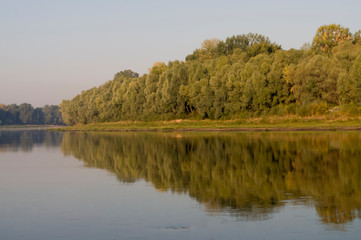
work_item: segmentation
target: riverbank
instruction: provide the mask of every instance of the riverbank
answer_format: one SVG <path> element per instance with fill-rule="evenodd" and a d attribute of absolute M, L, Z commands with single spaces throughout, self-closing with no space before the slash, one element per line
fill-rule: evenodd
<path fill-rule="evenodd" d="M 361 119 L 357 117 L 351 118 L 336 118 L 330 119 L 324 116 L 306 117 L 289 116 L 285 117 L 276 117 L 267 117 L 246 119 L 228 120 L 184 120 L 160 121 L 149 122 L 135 121 L 126 121 L 103 123 L 69 126 L 57 129 L 55 130 L 70 131 L 306 131 L 310 130 L 317 131 L 342 131 L 361 130 Z"/>
<path fill-rule="evenodd" d="M 65 126 L 53 125 L 1 125 L 0 127 L 0 131 L 8 131 L 13 130 L 17 131 L 22 130 L 41 130 L 56 129 L 60 129 Z"/>

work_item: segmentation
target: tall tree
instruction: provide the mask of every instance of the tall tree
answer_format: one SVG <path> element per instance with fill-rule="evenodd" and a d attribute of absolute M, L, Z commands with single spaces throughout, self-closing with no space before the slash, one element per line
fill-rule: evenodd
<path fill-rule="evenodd" d="M 356 103 L 361 104 L 361 55 L 359 55 L 357 59 L 355 61 L 351 71 L 351 77 L 354 84 L 353 90 L 354 89 L 353 93 L 354 97 Z"/>
<path fill-rule="evenodd" d="M 340 42 L 346 40 L 350 40 L 352 39 L 352 35 L 349 30 L 349 29 L 336 24 L 332 24 L 328 25 L 324 25 L 318 28 L 318 29 L 312 43 L 312 49 L 316 51 L 317 52 L 324 52 L 329 53 L 332 49 L 334 47 Z"/>

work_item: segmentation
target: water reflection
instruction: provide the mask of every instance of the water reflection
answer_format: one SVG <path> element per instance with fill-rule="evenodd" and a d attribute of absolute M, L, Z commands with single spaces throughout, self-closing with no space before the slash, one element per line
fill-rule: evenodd
<path fill-rule="evenodd" d="M 329 133 L 189 133 L 74 133 L 66 132 L 61 147 L 64 155 L 71 155 L 83 161 L 90 167 L 105 169 L 115 174 L 120 181 L 133 182 L 139 178 L 150 182 L 159 190 L 186 193 L 205 205 L 209 211 L 226 211 L 238 217 L 249 219 L 264 219 L 269 217 L 271 213 L 283 206 L 288 199 L 315 207 L 323 223 L 343 224 L 361 216 L 361 149 L 358 147 L 361 139 L 361 133 L 350 132 L 346 133 L 335 132 Z"/>
<path fill-rule="evenodd" d="M 0 152 L 13 151 L 31 151 L 35 146 L 43 144 L 48 147 L 60 147 L 64 155 L 71 155 L 81 160 L 88 166 L 107 170 L 116 175 L 121 182 L 133 182 L 141 178 L 150 182 L 160 191 L 170 191 L 187 194 L 206 206 L 209 211 L 225 211 L 242 219 L 268 219 L 271 214 L 284 206 L 287 200 L 295 201 L 300 204 L 315 207 L 322 222 L 336 224 L 346 223 L 356 218 L 361 218 L 361 149 L 358 147 L 361 139 L 361 133 L 356 132 L 306 133 L 87 133 L 39 131 L 0 131 Z"/>
<path fill-rule="evenodd" d="M 12 151 L 11 152 L 23 151 L 27 152 L 32 151 L 33 147 L 41 145 L 48 147 L 60 147 L 62 140 L 62 132 L 53 132 L 42 130 L 4 130 L 0 132 L 0 152 Z"/>

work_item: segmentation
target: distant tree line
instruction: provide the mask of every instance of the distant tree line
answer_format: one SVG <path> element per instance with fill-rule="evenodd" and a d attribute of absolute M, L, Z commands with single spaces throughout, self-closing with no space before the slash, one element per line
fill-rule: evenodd
<path fill-rule="evenodd" d="M 46 105 L 41 108 L 35 108 L 30 104 L 24 103 L 19 105 L 15 104 L 8 105 L 0 104 L 0 125 L 23 125 L 27 124 L 40 125 L 63 125 L 64 123 L 58 106 L 54 105 Z"/>
<path fill-rule="evenodd" d="M 121 71 L 115 75 L 114 79 L 102 85 L 83 92 L 70 100 L 64 100 L 60 106 L 64 122 L 71 125 L 126 120 L 165 120 L 181 118 L 186 119 L 222 119 L 255 116 L 266 114 L 296 114 L 301 116 L 327 113 L 333 108 L 340 106 L 352 106 L 360 112 L 361 96 L 361 31 L 351 34 L 350 29 L 334 24 L 319 27 L 311 44 L 306 44 L 300 49 L 282 50 L 280 45 L 273 43 L 265 36 L 252 33 L 229 37 L 224 41 L 213 39 L 204 41 L 201 48 L 196 50 L 183 61 L 174 61 L 167 64 L 155 63 L 148 74 L 141 76 L 130 70 Z"/>

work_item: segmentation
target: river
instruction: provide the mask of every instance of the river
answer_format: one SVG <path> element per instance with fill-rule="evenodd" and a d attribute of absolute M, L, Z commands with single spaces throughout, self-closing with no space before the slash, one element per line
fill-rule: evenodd
<path fill-rule="evenodd" d="M 0 239 L 78 239 L 254 239 L 359 239 L 361 235 L 361 132 L 151 132 L 96 133 L 84 132 L 63 132 L 39 130 L 1 130 L 0 135 Z"/>

